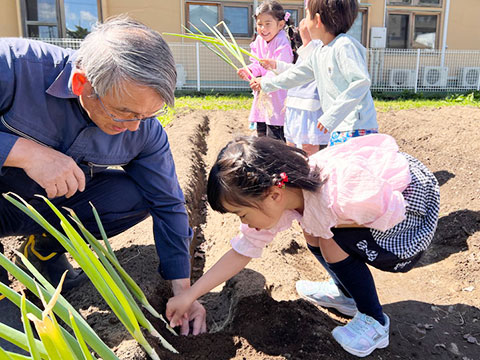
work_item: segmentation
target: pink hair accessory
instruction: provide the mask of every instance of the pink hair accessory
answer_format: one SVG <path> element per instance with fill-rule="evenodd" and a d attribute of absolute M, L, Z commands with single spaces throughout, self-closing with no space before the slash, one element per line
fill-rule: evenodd
<path fill-rule="evenodd" d="M 287 12 L 285 12 L 284 20 L 287 22 L 291 15 L 291 13 Z"/>
<path fill-rule="evenodd" d="M 288 177 L 286 173 L 285 172 L 281 172 L 283 173 L 280 173 L 281 180 L 278 182 L 277 186 L 280 188 L 284 189 L 285 187 L 285 183 L 289 182 L 288 181 Z"/>

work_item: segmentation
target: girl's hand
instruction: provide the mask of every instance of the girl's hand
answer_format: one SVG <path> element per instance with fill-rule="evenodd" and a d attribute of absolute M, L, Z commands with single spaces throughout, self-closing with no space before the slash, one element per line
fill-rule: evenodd
<path fill-rule="evenodd" d="M 321 122 L 318 122 L 317 124 L 317 128 L 325 134 L 328 132 L 328 129 L 323 126 Z"/>
<path fill-rule="evenodd" d="M 267 70 L 275 70 L 277 66 L 276 61 L 277 60 L 271 59 L 261 59 L 260 61 L 260 65 Z"/>
<path fill-rule="evenodd" d="M 250 82 L 250 86 L 252 90 L 257 91 L 261 91 L 261 80 L 257 78 L 253 78 Z"/>
<path fill-rule="evenodd" d="M 171 327 L 181 326 L 184 320 L 184 319 L 188 319 L 188 311 L 192 305 L 194 301 L 189 297 L 187 291 L 181 294 L 173 297 L 169 299 L 167 303 L 166 310 L 166 316 L 170 323 Z"/>
<path fill-rule="evenodd" d="M 250 75 L 246 68 L 241 68 L 237 71 L 237 75 L 242 79 L 246 81 L 250 81 Z"/>

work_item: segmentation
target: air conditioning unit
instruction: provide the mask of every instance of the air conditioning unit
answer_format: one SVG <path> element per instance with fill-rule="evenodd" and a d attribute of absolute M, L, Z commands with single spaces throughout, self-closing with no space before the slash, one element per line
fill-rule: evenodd
<path fill-rule="evenodd" d="M 460 84 L 462 88 L 467 88 L 471 89 L 475 88 L 475 89 L 479 86 L 480 82 L 480 67 L 465 67 L 461 69 L 459 80 L 460 80 Z"/>
<path fill-rule="evenodd" d="M 415 86 L 416 75 L 416 71 L 411 69 L 390 69 L 388 82 L 389 86 L 397 88 L 414 88 Z"/>
<path fill-rule="evenodd" d="M 426 66 L 422 68 L 420 77 L 421 83 L 424 87 L 446 87 L 448 78 L 448 67 L 432 66 Z"/>
<path fill-rule="evenodd" d="M 176 64 L 177 79 L 176 82 L 176 88 L 180 89 L 185 85 L 187 76 L 186 71 L 183 65 L 181 64 Z"/>

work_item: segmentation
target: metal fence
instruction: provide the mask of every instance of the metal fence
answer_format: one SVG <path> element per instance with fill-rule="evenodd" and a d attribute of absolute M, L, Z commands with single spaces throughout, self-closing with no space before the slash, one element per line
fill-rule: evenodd
<path fill-rule="evenodd" d="M 367 63 L 372 82 L 372 90 L 379 91 L 400 91 L 409 90 L 415 92 L 461 92 L 480 89 L 480 51 L 450 50 L 443 52 L 436 50 L 388 49 L 367 49 Z"/>
<path fill-rule="evenodd" d="M 67 38 L 29 38 L 34 40 L 38 40 L 58 46 L 65 48 L 78 49 L 82 41 L 82 39 Z"/>
<path fill-rule="evenodd" d="M 422 92 L 463 92 L 473 90 L 480 90 L 480 51 L 450 50 L 443 52 L 437 50 L 393 49 L 367 49 L 367 65 L 372 81 L 371 90 L 385 92 L 399 92 L 403 91 Z M 176 62 L 178 75 L 177 84 L 177 90 L 210 91 L 250 91 L 248 83 L 238 78 L 234 69 L 225 63 L 209 50 L 198 43 L 169 43 Z M 64 47 L 77 48 L 82 40 L 74 39 L 41 39 L 47 42 Z"/>

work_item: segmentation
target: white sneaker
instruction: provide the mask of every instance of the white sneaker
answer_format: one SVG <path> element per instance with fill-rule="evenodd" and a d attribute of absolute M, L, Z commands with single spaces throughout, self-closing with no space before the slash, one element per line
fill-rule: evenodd
<path fill-rule="evenodd" d="M 353 319 L 346 325 L 337 327 L 331 332 L 336 341 L 348 352 L 359 357 L 364 357 L 370 355 L 376 348 L 386 348 L 389 344 L 389 329 L 390 321 L 388 316 L 384 313 L 385 325 L 381 325 L 377 320 L 363 313 L 357 312 Z"/>
<path fill-rule="evenodd" d="M 333 280 L 322 282 L 316 282 L 305 280 L 300 280 L 296 282 L 296 289 L 298 294 L 303 298 L 315 304 L 328 308 L 333 308 L 345 315 L 350 316 L 354 316 L 357 312 L 357 308 L 354 300 L 345 296 L 341 290 L 336 286 Z"/>

